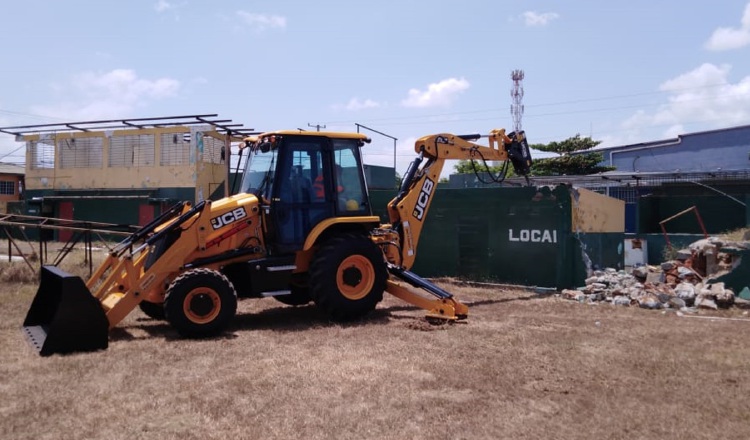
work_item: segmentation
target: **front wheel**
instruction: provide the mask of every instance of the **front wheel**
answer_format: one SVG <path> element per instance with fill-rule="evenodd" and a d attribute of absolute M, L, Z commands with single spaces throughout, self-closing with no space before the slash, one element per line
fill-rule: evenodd
<path fill-rule="evenodd" d="M 388 275 L 382 252 L 368 237 L 361 235 L 347 234 L 327 240 L 317 251 L 310 267 L 310 293 L 313 300 L 332 320 L 345 321 L 359 318 L 373 310 L 383 297 Z"/>
<path fill-rule="evenodd" d="M 165 318 L 183 336 L 195 338 L 206 337 L 215 335 L 226 329 L 236 312 L 237 304 L 237 297 L 234 287 L 225 276 L 218 272 L 207 269 L 196 269 L 185 273 L 174 280 L 168 288 L 164 305 Z"/>

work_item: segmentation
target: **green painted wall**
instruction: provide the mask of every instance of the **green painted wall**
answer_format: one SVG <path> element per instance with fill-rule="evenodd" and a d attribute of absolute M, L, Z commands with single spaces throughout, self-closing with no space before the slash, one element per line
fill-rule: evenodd
<path fill-rule="evenodd" d="M 707 232 L 712 235 L 748 226 L 748 207 L 741 204 L 748 202 L 748 196 L 744 194 L 731 195 L 732 198 L 715 193 L 709 194 L 691 194 L 685 193 L 685 188 L 663 189 L 660 194 L 654 194 L 638 199 L 638 233 L 661 233 L 660 222 L 669 218 L 685 210 L 695 206 Z M 694 234 L 702 232 L 698 218 L 693 210 L 665 223 L 667 233 L 689 233 Z"/>
<path fill-rule="evenodd" d="M 582 286 L 589 265 L 621 268 L 623 264 L 623 234 L 572 234 L 571 229 L 571 202 L 569 190 L 562 185 L 552 189 L 545 187 L 454 189 L 439 187 L 435 195 L 419 242 L 416 261 L 412 270 L 419 275 L 429 277 L 449 276 L 478 281 L 487 281 L 545 287 L 564 288 Z M 395 191 L 370 191 L 374 212 L 387 222 L 385 206 L 395 196 Z"/>
<path fill-rule="evenodd" d="M 154 217 L 160 215 L 164 207 L 168 207 L 182 200 L 193 200 L 195 193 L 194 188 L 162 188 L 153 190 L 116 190 L 100 191 L 96 190 L 86 191 L 27 190 L 25 194 L 26 199 L 19 208 L 27 215 L 57 218 L 64 218 L 60 207 L 61 203 L 72 203 L 73 209 L 73 220 L 78 220 L 126 225 L 138 225 L 141 205 L 147 205 L 152 207 Z M 47 240 L 58 239 L 59 233 L 51 230 L 43 230 Z M 38 239 L 39 231 L 28 231 L 29 238 L 33 240 Z M 121 237 L 112 235 L 113 240 L 119 241 Z"/>

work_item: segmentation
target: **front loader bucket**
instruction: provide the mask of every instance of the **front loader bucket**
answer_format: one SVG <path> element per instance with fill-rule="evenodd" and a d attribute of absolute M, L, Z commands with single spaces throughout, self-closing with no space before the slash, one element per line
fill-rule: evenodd
<path fill-rule="evenodd" d="M 30 344 L 39 351 L 39 355 L 46 356 L 57 353 L 61 354 L 84 351 L 93 351 L 107 348 L 109 323 L 101 304 L 89 291 L 81 278 L 67 273 L 54 266 L 42 266 L 40 285 L 23 324 L 23 330 Z"/>

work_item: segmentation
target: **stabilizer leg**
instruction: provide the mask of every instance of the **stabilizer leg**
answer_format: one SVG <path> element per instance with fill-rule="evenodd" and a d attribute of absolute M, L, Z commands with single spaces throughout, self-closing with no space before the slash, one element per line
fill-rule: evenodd
<path fill-rule="evenodd" d="M 428 318 L 435 318 L 449 320 L 457 320 L 466 319 L 468 315 L 468 307 L 454 299 L 452 294 L 449 293 L 430 282 L 409 271 L 393 266 L 389 266 L 389 272 L 396 277 L 408 283 L 410 285 L 422 289 L 436 298 L 430 298 L 420 294 L 417 290 L 393 280 L 388 280 L 386 288 L 387 292 L 409 303 L 426 310 Z"/>

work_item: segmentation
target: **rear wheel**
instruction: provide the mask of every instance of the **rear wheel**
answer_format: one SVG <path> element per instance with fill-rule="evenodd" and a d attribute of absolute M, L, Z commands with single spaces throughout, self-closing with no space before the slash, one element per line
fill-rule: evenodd
<path fill-rule="evenodd" d="M 310 292 L 313 300 L 332 320 L 343 321 L 357 319 L 372 311 L 382 299 L 388 276 L 382 252 L 367 236 L 348 234 L 327 240 L 317 251 L 310 267 Z"/>
<path fill-rule="evenodd" d="M 218 272 L 207 269 L 197 269 L 185 273 L 174 280 L 168 289 L 165 300 L 164 309 L 167 321 L 183 336 L 196 338 L 216 335 L 226 328 L 236 313 L 237 301 L 235 289 L 226 277 Z"/>

